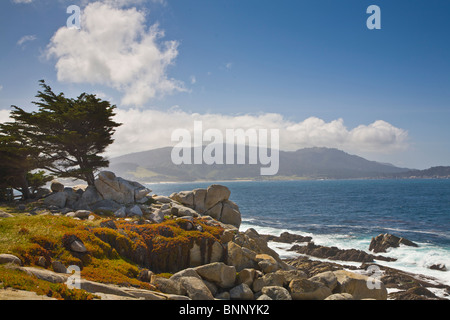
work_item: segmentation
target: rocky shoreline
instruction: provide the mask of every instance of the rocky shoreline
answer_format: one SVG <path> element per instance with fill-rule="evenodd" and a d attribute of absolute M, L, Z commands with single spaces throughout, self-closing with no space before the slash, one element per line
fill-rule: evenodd
<path fill-rule="evenodd" d="M 368 299 L 385 300 L 438 300 L 444 298 L 435 294 L 439 289 L 448 300 L 450 287 L 439 284 L 430 279 L 379 265 L 375 261 L 389 258 L 356 250 L 345 250 L 314 245 L 312 238 L 284 233 L 279 236 L 260 235 L 255 229 L 240 231 L 241 216 L 238 206 L 230 200 L 230 191 L 225 186 L 213 185 L 205 189 L 178 192 L 169 196 L 149 195 L 151 191 L 138 183 L 118 178 L 111 172 L 101 172 L 93 187 L 78 187 L 68 188 L 57 182 L 52 183 L 51 190 L 42 192 L 43 199 L 14 213 L 3 212 L 0 216 L 0 224 L 11 219 L 35 219 L 48 217 L 53 224 L 60 223 L 66 229 L 72 220 L 77 222 L 72 233 L 65 230 L 52 241 L 41 236 L 27 237 L 38 244 L 33 243 L 33 251 L 12 250 L 0 253 L 0 267 L 3 271 L 34 278 L 53 284 L 67 284 L 72 275 L 67 270 L 69 262 L 81 268 L 79 287 L 83 292 L 92 294 L 95 299 L 118 300 L 138 299 L 155 300 L 354 300 Z M 127 274 L 128 286 L 96 274 L 95 264 L 109 263 L 110 259 L 125 259 L 135 271 Z M 40 299 L 44 297 L 10 284 L 0 278 L 0 299 Z M 389 246 L 415 244 L 394 236 L 380 236 L 373 239 L 374 253 L 382 252 Z M 267 245 L 269 241 L 290 243 L 299 256 L 295 259 L 283 259 Z M 345 265 L 345 261 L 362 262 L 360 267 Z M 311 257 L 325 258 L 336 262 L 317 261 Z"/>

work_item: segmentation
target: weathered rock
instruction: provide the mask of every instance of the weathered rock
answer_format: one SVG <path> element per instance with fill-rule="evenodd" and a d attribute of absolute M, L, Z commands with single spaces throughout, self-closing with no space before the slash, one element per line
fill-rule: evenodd
<path fill-rule="evenodd" d="M 267 295 L 265 294 L 260 295 L 257 299 L 258 300 L 274 300 L 271 298 Z"/>
<path fill-rule="evenodd" d="M 149 215 L 149 219 L 154 222 L 156 223 L 160 223 L 164 221 L 164 212 L 162 210 L 158 209 L 156 211 Z"/>
<path fill-rule="evenodd" d="M 129 216 L 143 216 L 143 213 L 141 209 L 138 205 L 134 205 L 129 211 Z"/>
<path fill-rule="evenodd" d="M 51 191 L 56 193 L 57 192 L 63 192 L 64 190 L 64 185 L 60 182 L 56 180 L 53 180 L 51 183 L 50 187 Z"/>
<path fill-rule="evenodd" d="M 45 269 L 47 262 L 44 256 L 39 256 L 36 264 L 39 266 L 44 267 Z"/>
<path fill-rule="evenodd" d="M 13 215 L 8 213 L 0 210 L 0 218 L 11 218 L 15 216 Z"/>
<path fill-rule="evenodd" d="M 151 191 L 138 182 L 130 181 L 115 176 L 114 172 L 107 171 L 103 171 L 99 173 L 98 177 L 95 181 L 95 186 L 97 190 L 102 196 L 105 199 L 109 199 L 121 204 L 133 203 L 140 200 L 146 196 Z"/>
<path fill-rule="evenodd" d="M 201 278 L 195 270 L 194 268 L 187 268 L 177 272 L 170 277 L 171 280 L 178 281 L 182 278 L 185 277 L 195 277 L 201 280 Z"/>
<path fill-rule="evenodd" d="M 364 275 L 344 270 L 333 271 L 336 277 L 337 277 L 338 285 L 337 289 L 342 293 L 347 293 L 351 294 L 357 300 L 368 298 L 372 298 L 378 300 L 387 300 L 387 290 L 384 284 L 378 279 L 374 278 L 370 278 Z"/>
<path fill-rule="evenodd" d="M 228 200 L 231 193 L 229 189 L 227 187 L 220 185 L 212 185 L 207 188 L 207 191 L 205 199 L 205 203 L 204 205 L 206 210 L 207 210 L 211 208 L 216 204 L 225 200 Z"/>
<path fill-rule="evenodd" d="M 54 205 L 55 206 L 60 208 L 64 208 L 66 204 L 67 198 L 67 194 L 64 192 L 55 192 L 57 193 L 53 193 L 45 198 L 44 199 L 44 204 L 48 206 Z"/>
<path fill-rule="evenodd" d="M 303 271 L 301 270 L 296 269 L 292 270 L 279 270 L 274 273 L 279 274 L 283 276 L 285 281 L 284 280 L 284 285 L 288 285 L 292 280 L 300 279 L 304 279 L 308 278 L 307 274 Z"/>
<path fill-rule="evenodd" d="M 429 266 L 428 268 L 433 270 L 446 271 L 447 271 L 447 269 L 446 265 L 442 263 L 437 263 L 439 264 L 434 264 Z"/>
<path fill-rule="evenodd" d="M 332 272 L 331 271 L 327 271 L 316 275 L 310 278 L 309 280 L 312 281 L 320 282 L 322 283 L 333 291 L 337 285 L 337 279 L 336 275 Z"/>
<path fill-rule="evenodd" d="M 243 283 L 249 285 L 247 286 L 252 286 L 254 280 L 256 275 L 256 270 L 252 268 L 248 268 L 241 270 L 238 274 L 236 280 L 239 284 Z"/>
<path fill-rule="evenodd" d="M 400 244 L 402 244 L 408 246 L 418 247 L 418 245 L 411 241 L 407 239 L 398 237 L 391 234 L 385 233 L 387 234 L 381 234 L 374 238 L 373 237 L 369 246 L 369 251 L 372 251 L 376 253 L 381 252 L 386 252 L 387 249 L 393 247 L 391 248 L 396 248 L 400 246 Z"/>
<path fill-rule="evenodd" d="M 290 282 L 289 287 L 292 299 L 297 300 L 322 300 L 332 294 L 332 291 L 326 286 L 323 283 L 309 280 L 307 279 L 298 279 Z"/>
<path fill-rule="evenodd" d="M 262 277 L 255 279 L 252 286 L 254 292 L 256 292 L 261 291 L 263 287 L 270 286 L 275 286 L 282 287 L 285 281 L 284 277 L 280 274 L 272 273 L 268 273 L 270 274 L 266 274 Z"/>
<path fill-rule="evenodd" d="M 347 293 L 336 293 L 331 295 L 324 299 L 327 300 L 354 300 L 353 296 L 351 294 Z"/>
<path fill-rule="evenodd" d="M 67 197 L 66 203 L 66 207 L 73 208 L 75 204 L 76 204 L 80 197 L 81 196 L 72 189 L 73 188 L 67 187 L 63 189 L 63 192 L 66 193 Z"/>
<path fill-rule="evenodd" d="M 21 270 L 27 273 L 35 276 L 39 279 L 47 281 L 53 283 L 63 283 L 67 281 L 67 276 L 56 273 L 49 270 L 39 268 L 29 267 L 20 267 L 20 271 Z"/>
<path fill-rule="evenodd" d="M 208 263 L 218 262 L 222 261 L 222 258 L 224 254 L 224 248 L 218 241 L 214 241 L 211 246 L 211 251 L 208 252 L 204 252 L 199 244 L 195 242 L 193 246 L 189 252 L 189 267 L 196 267 Z M 210 256 L 209 253 L 210 252 Z"/>
<path fill-rule="evenodd" d="M 180 203 L 185 206 L 187 206 L 190 208 L 194 208 L 194 192 L 192 191 L 182 191 L 180 192 L 171 194 L 169 197 L 170 198 Z"/>
<path fill-rule="evenodd" d="M 433 293 L 431 291 L 424 287 L 418 286 L 419 287 L 414 287 L 409 289 L 405 291 L 396 292 L 390 295 L 391 300 L 392 298 L 398 300 L 438 300 L 438 297 Z"/>
<path fill-rule="evenodd" d="M 206 189 L 196 189 L 194 190 L 193 191 L 194 199 L 194 203 L 193 207 L 198 213 L 202 214 L 206 211 L 205 202 L 207 191 Z"/>
<path fill-rule="evenodd" d="M 262 294 L 267 296 L 271 298 L 273 300 L 292 300 L 292 298 L 288 290 L 283 287 L 279 286 L 267 286 L 261 289 Z"/>
<path fill-rule="evenodd" d="M 274 272 L 280 269 L 280 268 L 277 261 L 271 256 L 266 254 L 259 254 L 255 256 L 255 260 L 257 263 L 261 271 L 265 273 L 269 273 Z"/>
<path fill-rule="evenodd" d="M 236 300 L 253 300 L 254 296 L 253 292 L 247 284 L 243 283 L 242 283 L 230 290 L 229 295 L 230 293 L 230 298 Z"/>
<path fill-rule="evenodd" d="M 153 195 L 152 198 L 157 202 L 161 203 L 168 204 L 172 202 L 172 198 L 171 200 L 169 197 Z"/>
<path fill-rule="evenodd" d="M 216 220 L 220 221 L 221 219 L 222 210 L 223 206 L 222 202 L 218 202 L 220 203 L 215 204 L 212 208 L 208 209 L 204 214 L 209 216 L 215 219 Z"/>
<path fill-rule="evenodd" d="M 87 210 L 77 210 L 75 213 L 74 217 L 81 218 L 79 219 L 84 219 L 88 218 L 91 213 L 91 211 Z"/>
<path fill-rule="evenodd" d="M 0 264 L 4 264 L 11 263 L 17 265 L 22 265 L 22 263 L 20 259 L 16 256 L 11 254 L 0 254 Z"/>
<path fill-rule="evenodd" d="M 367 253 L 361 250 L 353 249 L 340 249 L 336 247 L 328 247 L 319 245 L 315 245 L 313 242 L 309 242 L 306 246 L 295 245 L 289 250 L 294 251 L 299 253 L 321 258 L 326 258 L 332 260 L 348 261 L 365 262 L 373 262 L 374 259 L 386 261 L 394 261 L 397 259 L 393 258 L 380 256 L 375 256 Z"/>
<path fill-rule="evenodd" d="M 114 216 L 118 218 L 122 218 L 126 217 L 126 207 L 122 207 L 120 208 L 114 212 Z"/>
<path fill-rule="evenodd" d="M 179 281 L 177 281 L 154 275 L 152 275 L 151 278 L 150 283 L 156 286 L 161 292 L 169 294 L 184 295 L 186 294 L 186 291 Z"/>
<path fill-rule="evenodd" d="M 237 205 L 233 202 L 228 200 L 224 200 L 221 205 L 223 205 L 220 220 L 221 222 L 235 226 L 236 226 L 238 229 L 241 223 L 241 214 Z"/>
<path fill-rule="evenodd" d="M 303 236 L 296 234 L 292 234 L 288 232 L 284 232 L 279 235 L 281 236 L 267 235 L 263 235 L 266 236 L 268 241 L 272 241 L 284 243 L 304 242 L 310 242 L 313 238 L 308 236 Z"/>
<path fill-rule="evenodd" d="M 229 266 L 221 262 L 216 262 L 194 268 L 195 271 L 204 279 L 212 282 L 216 284 L 222 288 L 228 288 L 232 287 L 235 283 L 236 277 L 236 270 L 234 266 Z"/>
<path fill-rule="evenodd" d="M 52 261 L 52 267 L 55 272 L 59 273 L 63 273 L 63 274 L 67 273 L 67 269 L 60 261 L 54 260 L 56 261 Z"/>
<path fill-rule="evenodd" d="M 104 199 L 91 204 L 89 204 L 91 210 L 96 211 L 94 210 L 105 211 L 109 211 L 114 212 L 118 210 L 123 206 L 114 201 L 109 199 Z"/>
<path fill-rule="evenodd" d="M 198 215 L 196 211 L 188 207 L 182 205 L 174 204 L 172 206 L 172 210 L 171 212 L 175 215 L 180 217 L 185 216 L 191 216 L 195 217 Z"/>
<path fill-rule="evenodd" d="M 45 295 L 38 295 L 37 293 L 29 291 L 19 290 L 14 289 L 10 288 L 6 288 L 4 289 L 0 289 L 0 301 L 7 300 L 17 300 L 15 301 L 22 300 L 57 300 L 56 298 L 52 298 Z"/>
<path fill-rule="evenodd" d="M 123 296 L 132 298 L 136 297 L 132 294 L 127 292 L 121 288 L 116 287 L 118 286 L 111 285 L 90 281 L 81 278 L 79 283 L 81 289 L 91 293 L 100 293 L 111 294 L 119 296 Z"/>
<path fill-rule="evenodd" d="M 177 281 L 179 281 L 186 291 L 188 296 L 193 300 L 213 300 L 214 298 L 212 294 L 209 289 L 201 279 L 194 277 L 182 277 Z"/>
<path fill-rule="evenodd" d="M 246 268 L 255 268 L 256 264 L 253 258 L 257 254 L 253 252 L 253 255 L 246 252 L 251 250 L 244 251 L 242 247 L 231 240 L 228 244 L 228 250 L 227 263 L 234 266 L 238 272 Z"/>
<path fill-rule="evenodd" d="M 98 202 L 104 199 L 94 186 L 87 186 L 85 190 L 81 195 L 78 201 L 73 205 L 73 209 L 76 210 L 91 210 L 91 209 L 90 205 Z M 83 189 L 79 189 L 77 190 L 81 190 Z"/>

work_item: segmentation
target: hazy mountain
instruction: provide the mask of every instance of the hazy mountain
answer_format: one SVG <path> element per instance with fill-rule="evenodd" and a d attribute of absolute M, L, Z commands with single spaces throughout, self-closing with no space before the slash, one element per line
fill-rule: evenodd
<path fill-rule="evenodd" d="M 250 165 L 248 159 L 249 149 L 246 148 L 245 164 L 239 165 L 230 164 L 218 165 L 208 165 L 204 164 L 192 165 L 187 164 L 177 165 L 173 164 L 171 157 L 172 147 L 166 147 L 142 152 L 129 154 L 110 159 L 110 166 L 109 170 L 113 171 L 119 176 L 144 182 L 174 181 L 217 180 L 229 180 L 250 179 L 254 180 L 267 179 L 298 179 L 302 178 L 311 179 L 324 179 L 369 178 L 384 177 L 409 171 L 409 169 L 399 168 L 392 165 L 367 160 L 361 157 L 349 154 L 336 149 L 322 148 L 307 148 L 291 152 L 279 151 L 279 170 L 277 176 L 261 176 L 260 171 L 261 165 Z M 194 149 L 191 153 L 193 158 Z"/>
<path fill-rule="evenodd" d="M 426 179 L 431 178 L 450 178 L 450 166 L 439 166 L 435 167 L 432 167 L 428 169 L 422 170 L 412 170 L 405 172 L 393 174 L 393 177 L 398 178 L 422 178 Z"/>

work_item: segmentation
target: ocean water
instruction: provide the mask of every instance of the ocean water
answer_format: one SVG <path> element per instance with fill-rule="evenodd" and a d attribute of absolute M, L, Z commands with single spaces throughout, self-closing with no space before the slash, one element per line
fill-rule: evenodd
<path fill-rule="evenodd" d="M 278 235 L 285 231 L 313 237 L 313 241 L 317 244 L 345 249 L 354 248 L 368 252 L 371 239 L 381 233 L 390 233 L 400 237 L 404 237 L 418 244 L 418 248 L 403 246 L 391 249 L 382 255 L 398 258 L 396 262 L 376 261 L 384 265 L 418 274 L 434 277 L 441 283 L 450 284 L 450 271 L 442 271 L 429 269 L 432 264 L 444 264 L 450 270 L 450 180 L 432 179 L 434 180 L 333 180 L 311 181 L 267 181 L 215 182 L 227 186 L 231 192 L 230 199 L 239 205 L 243 221 L 240 229 L 244 231 L 251 227 L 261 233 Z M 148 184 L 155 194 L 168 196 L 173 192 L 208 187 L 211 183 L 168 183 L 166 184 Z M 282 258 L 294 257 L 299 255 L 287 250 L 292 246 L 273 242 L 269 245 L 278 252 Z"/>

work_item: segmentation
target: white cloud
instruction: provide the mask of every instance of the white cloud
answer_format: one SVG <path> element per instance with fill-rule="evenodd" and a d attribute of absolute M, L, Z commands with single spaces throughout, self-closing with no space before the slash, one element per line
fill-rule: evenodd
<path fill-rule="evenodd" d="M 32 0 L 13 0 L 13 2 L 18 4 L 23 3 L 30 3 L 34 1 Z"/>
<path fill-rule="evenodd" d="M 17 41 L 17 45 L 20 46 L 22 46 L 27 42 L 33 41 L 37 39 L 38 38 L 34 35 L 26 35 L 24 36 Z"/>
<path fill-rule="evenodd" d="M 0 85 L 0 91 L 4 88 L 2 87 L 4 86 Z"/>
<path fill-rule="evenodd" d="M 193 74 L 190 78 L 190 80 L 191 84 L 195 84 L 197 81 L 195 76 Z"/>
<path fill-rule="evenodd" d="M 81 30 L 71 29 L 63 27 L 56 32 L 48 45 L 47 56 L 56 58 L 57 77 L 59 81 L 75 83 L 85 83 L 106 85 L 123 93 L 122 104 L 132 106 L 141 106 L 150 99 L 185 90 L 183 82 L 168 77 L 167 68 L 173 64 L 178 54 L 178 41 L 161 41 L 165 33 L 159 29 L 157 23 L 147 28 L 145 13 L 135 8 L 124 9 L 117 7 L 131 2 L 123 0 L 107 0 L 106 3 L 99 2 L 89 3 L 84 9 L 81 16 Z"/>
<path fill-rule="evenodd" d="M 404 130 L 396 127 L 382 120 L 376 121 L 368 125 L 361 125 L 351 129 L 346 128 L 342 119 L 327 122 L 314 116 L 299 122 L 289 121 L 279 114 L 273 113 L 268 113 L 257 115 L 239 115 L 235 116 L 219 114 L 209 114 L 187 113 L 177 108 L 167 111 L 128 109 L 130 110 L 117 109 L 116 121 L 124 124 L 116 130 L 115 141 L 108 150 L 108 156 L 115 156 L 127 153 L 143 151 L 161 147 L 172 146 L 176 143 L 171 141 L 172 132 L 177 129 L 186 129 L 193 133 L 194 121 L 203 121 L 203 131 L 210 129 L 218 129 L 223 133 L 228 129 L 280 129 L 280 149 L 290 151 L 308 147 L 324 147 L 337 148 L 354 154 L 363 155 L 371 154 L 376 155 L 389 154 L 405 150 L 408 146 L 408 133 Z"/>

